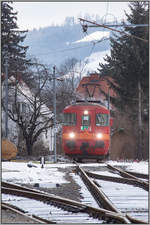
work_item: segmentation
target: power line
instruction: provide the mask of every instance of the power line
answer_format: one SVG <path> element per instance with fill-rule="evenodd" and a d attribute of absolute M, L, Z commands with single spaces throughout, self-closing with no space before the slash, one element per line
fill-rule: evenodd
<path fill-rule="evenodd" d="M 96 43 L 93 43 L 93 45 L 91 49 L 91 51 L 88 57 L 91 55 L 94 49 Z M 85 68 L 88 62 L 87 60 L 85 63 L 85 64 L 81 70 L 80 73 L 81 74 Z"/>
<path fill-rule="evenodd" d="M 87 60 L 83 66 L 80 71 L 73 71 L 75 72 L 81 75 L 81 74 L 83 71 L 88 62 Z M 88 57 L 91 55 L 94 49 L 96 43 L 92 43 L 93 45 L 90 52 Z M 63 74 L 62 76 L 61 74 L 61 78 L 66 76 L 68 74 Z M 60 72 L 59 71 L 59 73 L 60 73 Z"/>
<path fill-rule="evenodd" d="M 91 49 L 91 53 L 90 51 L 88 58 L 92 53 L 96 44 L 105 40 L 106 40 L 110 39 L 108 38 L 103 39 L 105 38 L 101 38 L 101 40 L 94 42 L 96 41 L 92 41 L 93 45 Z M 87 60 L 84 65 L 80 71 L 80 75 L 82 73 L 86 66 L 88 62 Z M 87 34 L 84 36 L 88 35 L 87 30 L 86 30 L 82 32 Z M 82 27 L 81 21 L 80 19 L 80 23 Z"/>
<path fill-rule="evenodd" d="M 137 36 L 126 33 L 127 32 L 117 30 L 113 28 L 109 27 L 106 25 L 102 24 L 98 24 L 95 22 L 90 21 L 80 18 L 79 19 L 80 21 L 87 22 L 97 26 L 98 27 L 103 27 L 113 31 L 118 32 L 121 34 L 124 34 L 130 37 L 135 38 L 142 41 L 147 42 L 148 42 L 148 40 L 141 38 Z M 87 30 L 88 26 L 87 23 L 86 25 L 82 25 L 83 29 L 83 30 Z"/>
<path fill-rule="evenodd" d="M 150 25 L 148 24 L 128 24 L 122 23 L 124 24 L 105 24 L 105 26 L 110 27 L 126 27 L 124 28 L 130 27 L 134 27 L 132 28 L 137 27 L 147 27 Z M 88 27 L 100 27 L 97 25 L 88 25 Z"/>
<path fill-rule="evenodd" d="M 106 12 L 104 16 L 105 17 L 104 21 L 106 24 L 106 18 L 108 14 L 109 6 L 109 0 L 107 1 Z"/>
<path fill-rule="evenodd" d="M 92 44 L 90 42 L 89 44 L 82 46 L 75 47 L 58 50 L 54 50 L 46 53 L 37 54 L 40 55 L 45 55 L 58 53 L 68 51 L 70 51 L 82 48 L 87 47 L 88 47 Z"/>
<path fill-rule="evenodd" d="M 88 47 L 92 44 L 94 43 L 91 41 L 89 41 L 90 43 L 86 45 L 75 47 L 69 48 L 58 50 L 54 50 L 46 53 L 42 53 L 38 54 L 39 56 L 44 55 L 53 54 L 67 51 L 70 51 L 82 48 Z M 107 39 L 102 39 L 97 41 L 96 43 L 98 43 L 102 41 L 108 40 L 110 38 L 105 38 Z"/>
<path fill-rule="evenodd" d="M 108 40 L 110 38 L 105 38 L 107 39 L 103 39 L 96 42 L 92 42 L 92 44 L 93 44 L 90 52 L 88 56 L 86 57 L 89 57 L 92 53 L 96 44 L 105 40 Z M 80 74 L 81 76 L 81 74 L 85 68 L 88 63 L 88 59 L 83 66 L 80 71 L 73 71 L 76 73 Z M 62 78 L 66 76 L 68 74 L 62 74 L 61 77 Z M 60 73 L 60 71 L 57 72 Z M 56 69 L 57 71 L 57 68 Z"/>

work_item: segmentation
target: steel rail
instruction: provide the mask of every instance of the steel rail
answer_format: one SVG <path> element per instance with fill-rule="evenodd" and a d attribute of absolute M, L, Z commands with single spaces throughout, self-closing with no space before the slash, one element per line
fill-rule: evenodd
<path fill-rule="evenodd" d="M 111 201 L 105 194 L 101 189 L 102 188 L 98 188 L 96 184 L 90 179 L 89 178 L 84 170 L 78 166 L 77 165 L 77 169 L 78 173 L 81 177 L 83 181 L 95 199 L 99 206 L 104 208 L 105 209 L 109 210 L 113 212 L 115 212 L 122 216 L 125 223 L 130 223 L 130 221 L 122 214 L 120 210 L 115 207 Z"/>
<path fill-rule="evenodd" d="M 149 175 L 148 174 L 144 174 L 136 172 L 125 170 L 125 172 L 134 176 L 138 178 L 149 179 Z"/>
<path fill-rule="evenodd" d="M 20 196 L 37 200 L 44 202 L 48 204 L 53 204 L 51 205 L 57 206 L 58 203 L 60 207 L 61 208 L 65 210 L 70 211 L 74 210 L 73 211 L 73 212 L 78 211 L 78 212 L 83 210 L 82 206 L 79 204 L 73 204 L 73 201 L 68 199 L 63 198 L 56 196 L 44 193 L 37 191 L 39 192 L 34 191 L 18 189 L 2 187 L 2 193 L 16 195 L 16 196 Z"/>
<path fill-rule="evenodd" d="M 126 214 L 126 217 L 134 224 L 148 224 L 148 222 L 141 220 L 138 219 L 137 221 L 137 219 L 130 216 L 131 215 Z"/>
<path fill-rule="evenodd" d="M 143 224 L 147 224 L 147 222 L 140 220 L 139 220 L 128 215 L 128 218 L 125 214 L 125 216 L 127 219 L 128 220 L 132 223 Z M 94 184 L 95 185 L 99 187 L 101 186 L 94 180 L 93 182 Z M 93 175 L 93 174 L 94 173 L 92 173 L 85 171 L 84 169 L 85 175 L 86 173 L 87 172 L 87 177 L 88 175 L 88 174 Z M 94 178 L 98 179 L 96 178 L 99 177 L 99 175 L 98 174 L 94 174 L 95 176 L 91 177 Z M 110 177 L 106 176 L 103 176 L 107 179 L 107 178 L 111 178 Z M 77 168 L 80 168 L 81 169 L 78 164 L 77 163 Z M 128 180 L 128 179 L 123 178 L 123 181 L 125 179 L 125 181 Z M 95 195 L 95 190 L 93 194 Z M 101 188 L 98 189 L 101 191 Z M 111 204 L 112 204 L 111 200 L 110 203 Z M 108 196 L 107 199 L 109 200 Z M 119 211 L 117 208 L 118 212 L 119 212 Z M 122 178 L 120 179 L 122 180 Z M 83 169 L 82 170 L 83 172 Z M 129 180 L 130 182 L 130 179 Z"/>
<path fill-rule="evenodd" d="M 35 189 L 30 189 L 32 188 L 25 187 L 15 184 L 7 182 L 2 181 L 1 184 L 2 187 L 11 188 L 18 189 L 19 190 L 33 192 L 38 193 L 36 192 L 41 193 L 46 193 Z"/>
<path fill-rule="evenodd" d="M 119 172 L 119 174 L 123 177 L 134 179 L 136 180 L 141 187 L 147 191 L 149 191 L 149 186 L 148 182 L 142 180 L 126 172 L 121 169 L 119 169 L 108 164 L 107 163 L 107 167 L 112 170 L 114 170 L 118 172 Z"/>
<path fill-rule="evenodd" d="M 32 216 L 35 220 L 40 221 L 44 223 L 51 224 L 56 224 L 56 222 L 50 221 L 46 219 L 44 219 L 36 215 L 32 214 Z"/>
<path fill-rule="evenodd" d="M 96 218 L 108 221 L 114 221 L 118 223 L 125 224 L 130 222 L 127 222 L 122 214 L 116 213 L 105 209 L 99 208 L 95 208 L 79 202 L 74 201 L 69 199 L 63 198 L 56 196 L 53 195 L 36 192 L 23 191 L 23 190 L 9 188 L 3 187 L 1 189 L 2 193 L 8 194 L 25 197 L 38 200 L 39 201 L 46 202 L 44 203 L 55 205 L 53 206 L 59 207 L 65 210 L 74 212 L 78 213 L 79 212 L 83 212 L 88 214 L 94 218 Z"/>
<path fill-rule="evenodd" d="M 88 171 L 84 170 L 89 177 L 102 180 L 109 181 L 113 182 L 126 184 L 133 185 L 143 188 L 145 189 L 143 186 L 141 187 L 141 185 L 139 185 L 139 182 L 137 180 L 129 178 L 115 177 L 103 175 L 92 173 Z"/>
<path fill-rule="evenodd" d="M 33 214 L 31 215 L 27 215 L 26 212 L 21 209 L 18 208 L 18 207 L 5 203 L 2 202 L 1 208 L 3 209 L 7 209 L 15 213 L 25 217 L 28 219 L 32 220 L 36 223 L 43 223 L 52 224 L 56 224 L 56 223 L 42 218 L 37 216 Z"/>

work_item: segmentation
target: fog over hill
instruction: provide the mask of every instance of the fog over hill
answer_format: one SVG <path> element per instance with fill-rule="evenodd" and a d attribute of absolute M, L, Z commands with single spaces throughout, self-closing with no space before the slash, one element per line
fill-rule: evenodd
<path fill-rule="evenodd" d="M 86 59 L 94 53 L 97 60 L 98 60 L 99 54 L 95 54 L 96 53 L 108 51 L 110 50 L 109 31 L 103 28 L 89 28 L 87 33 L 83 33 L 81 23 L 75 23 L 73 17 L 72 17 L 65 21 L 68 21 L 61 26 L 51 26 L 43 28 L 37 29 L 39 30 L 34 29 L 34 30 L 28 32 L 27 36 L 24 42 L 25 45 L 29 46 L 28 52 L 29 56 L 37 57 L 41 62 L 50 65 L 55 65 L 59 67 L 62 64 L 68 59 L 75 58 L 80 61 L 84 61 Z"/>

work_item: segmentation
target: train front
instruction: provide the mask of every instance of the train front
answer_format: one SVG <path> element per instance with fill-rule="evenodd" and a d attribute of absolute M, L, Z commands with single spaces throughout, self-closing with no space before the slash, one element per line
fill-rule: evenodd
<path fill-rule="evenodd" d="M 89 104 L 90 105 L 79 105 L 69 106 L 64 109 L 64 117 L 62 135 L 62 146 L 65 154 L 71 157 L 76 160 L 81 159 L 94 159 L 98 160 L 106 158 L 109 154 L 110 136 L 110 119 L 109 110 L 102 106 Z"/>

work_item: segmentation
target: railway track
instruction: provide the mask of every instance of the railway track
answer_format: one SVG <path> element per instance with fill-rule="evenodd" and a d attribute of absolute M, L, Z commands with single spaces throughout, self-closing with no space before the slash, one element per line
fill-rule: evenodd
<path fill-rule="evenodd" d="M 125 172 L 134 176 L 138 178 L 140 178 L 148 180 L 149 179 L 149 175 L 136 172 L 132 172 L 127 170 L 125 170 Z"/>
<path fill-rule="evenodd" d="M 128 176 L 130 177 L 119 177 L 109 176 L 103 175 L 92 173 L 88 171 L 85 171 L 88 176 L 92 178 L 98 179 L 106 181 L 116 182 L 117 183 L 121 183 L 125 184 L 132 185 L 142 188 L 147 191 L 149 191 L 149 186 L 148 182 L 146 182 L 140 179 L 136 179 L 138 178 L 133 176 L 132 177 Z M 137 172 L 136 175 L 137 173 L 137 177 L 138 175 L 143 178 L 144 177 L 147 175 L 143 175 L 143 177 L 141 173 L 140 176 Z M 113 167 L 113 170 L 119 169 L 116 168 L 111 166 L 112 169 Z M 127 175 L 127 172 L 126 173 Z"/>
<path fill-rule="evenodd" d="M 134 180 L 137 185 L 141 187 L 147 191 L 149 191 L 149 183 L 146 181 L 142 181 L 144 180 L 140 179 L 136 176 L 132 175 L 132 174 L 122 170 L 123 169 L 117 168 L 115 167 L 108 164 L 107 163 L 107 167 L 111 170 L 116 171 L 123 177 L 128 178 Z M 139 175 L 138 173 L 135 174 Z"/>
<path fill-rule="evenodd" d="M 56 204 L 44 203 L 44 202 L 31 199 L 27 198 L 14 196 L 15 197 L 8 195 L 10 196 L 5 195 L 5 199 L 8 198 L 10 199 L 11 196 L 12 200 L 12 204 L 17 205 L 17 206 L 25 209 L 25 211 L 29 212 L 27 213 L 33 215 L 38 215 L 38 217 L 43 218 L 47 220 L 50 220 L 56 223 L 74 223 L 76 220 L 76 223 L 100 223 L 103 222 L 99 220 L 89 216 L 87 213 L 77 212 L 71 212 L 71 209 L 70 212 L 68 207 L 68 211 L 64 206 L 64 208 L 58 204 Z"/>
<path fill-rule="evenodd" d="M 139 187 L 141 187 L 138 182 L 134 179 L 129 178 L 125 178 L 110 176 L 103 175 L 99 174 L 93 173 L 90 172 L 85 170 L 86 173 L 89 177 L 101 180 L 114 182 L 119 183 L 127 184 L 129 185 L 133 185 Z M 144 190 L 145 188 L 142 186 L 142 187 Z M 146 190 L 148 191 L 147 187 Z"/>
<path fill-rule="evenodd" d="M 95 219 L 95 218 L 101 221 L 102 224 L 105 220 L 106 223 L 125 223 L 128 221 L 127 220 L 124 216 L 119 213 L 113 212 L 112 211 L 101 208 L 95 208 L 78 202 L 52 195 L 42 192 L 19 186 L 19 185 L 10 184 L 5 182 L 2 182 L 2 193 L 5 194 L 20 196 L 32 199 L 37 199 L 35 200 L 41 201 L 49 205 L 53 205 L 54 206 L 62 209 L 65 211 L 70 212 L 74 214 L 73 216 L 74 220 L 78 214 L 87 214 L 91 217 Z M 87 223 L 87 218 L 86 221 Z M 56 221 L 51 221 L 54 222 Z"/>
<path fill-rule="evenodd" d="M 143 185 L 141 185 L 142 182 L 143 181 L 136 178 L 133 179 L 133 175 L 131 180 L 131 178 L 124 178 L 107 176 L 96 174 L 86 171 L 85 171 L 82 169 L 77 165 L 77 171 L 83 181 L 86 185 L 88 189 L 89 190 L 90 190 L 93 196 L 98 203 L 98 205 L 106 209 L 108 209 L 115 212 L 121 213 L 121 211 L 113 205 L 112 201 L 106 196 L 102 190 L 101 186 L 97 181 L 93 181 L 89 178 L 99 179 L 107 181 L 115 182 L 120 183 L 133 185 L 144 188 L 146 190 L 148 189 L 146 188 L 145 187 L 145 182 L 143 187 Z M 129 215 L 125 212 L 122 213 L 124 214 L 126 213 L 126 215 L 125 216 L 128 222 L 141 224 L 148 223 L 142 220 L 138 219 L 137 219 Z M 105 192 L 105 187 L 104 190 Z M 110 188 L 109 191 L 110 193 Z M 147 186 L 147 183 L 146 184 Z"/>
<path fill-rule="evenodd" d="M 15 206 L 11 205 L 7 203 L 2 202 L 1 207 L 1 209 L 8 210 L 12 211 L 13 213 L 18 214 L 24 217 L 25 217 L 31 221 L 33 221 L 33 223 L 43 223 L 52 224 L 56 224 L 55 222 L 48 220 L 42 218 L 33 214 L 32 215 L 32 216 L 27 214 L 26 211 L 23 210 Z"/>
<path fill-rule="evenodd" d="M 114 205 L 112 200 L 109 199 L 103 191 L 99 184 L 99 180 L 128 184 L 141 187 L 147 191 L 148 182 L 144 181 L 144 186 L 143 184 L 143 180 L 139 179 L 138 174 L 135 178 L 132 173 L 127 176 L 127 172 L 126 170 L 124 175 L 123 171 L 120 173 L 120 169 L 114 168 L 107 164 L 107 167 L 112 171 L 116 171 L 120 174 L 127 177 L 114 177 L 101 175 L 92 173 L 82 169 L 80 167 L 77 163 L 76 166 L 76 170 L 92 195 L 97 202 L 98 206 L 94 207 L 87 204 L 83 204 L 79 202 L 64 198 L 33 189 L 28 188 L 18 185 L 6 182 L 2 182 L 2 193 L 6 195 L 20 196 L 26 200 L 22 200 L 25 204 L 29 206 L 31 202 L 26 203 L 27 199 L 31 201 L 36 200 L 35 204 L 35 208 L 37 207 L 36 215 L 34 215 L 36 210 L 32 208 L 27 207 L 25 211 L 32 212 L 32 217 L 33 217 L 41 223 L 69 223 L 67 222 L 74 223 L 74 221 L 81 223 L 115 223 L 124 224 L 128 223 L 141 224 L 148 224 L 144 221 L 131 216 L 121 210 Z M 44 205 L 38 206 L 37 201 Z M 7 207 L 5 203 L 3 203 L 3 207 Z M 97 179 L 93 181 L 91 178 Z M 39 209 L 43 211 L 44 215 Z M 51 215 L 47 215 L 51 212 Z"/>

